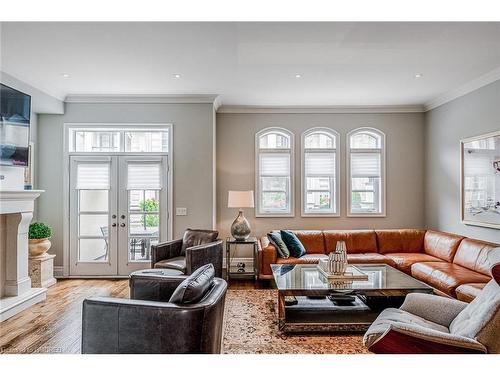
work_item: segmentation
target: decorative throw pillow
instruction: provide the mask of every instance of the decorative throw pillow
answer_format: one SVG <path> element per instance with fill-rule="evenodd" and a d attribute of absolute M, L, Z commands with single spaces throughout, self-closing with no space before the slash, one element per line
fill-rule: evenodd
<path fill-rule="evenodd" d="M 290 254 L 290 252 L 281 237 L 281 234 L 278 232 L 271 232 L 267 234 L 267 236 L 270 242 L 276 247 L 278 254 L 281 258 L 289 258 Z"/>
<path fill-rule="evenodd" d="M 207 264 L 197 269 L 193 273 L 180 283 L 171 296 L 168 302 L 179 304 L 193 304 L 199 302 L 204 297 L 206 293 L 213 285 L 215 272 L 214 268 L 212 264 Z"/>
<path fill-rule="evenodd" d="M 298 238 L 292 231 L 286 230 L 282 230 L 280 231 L 281 237 L 282 239 L 289 251 L 291 256 L 298 258 L 306 254 L 306 251 L 303 245 Z"/>
<path fill-rule="evenodd" d="M 185 256 L 186 249 L 190 247 L 208 243 L 216 241 L 218 236 L 218 231 L 197 229 L 192 229 L 188 228 L 185 232 L 183 238 L 180 256 Z"/>

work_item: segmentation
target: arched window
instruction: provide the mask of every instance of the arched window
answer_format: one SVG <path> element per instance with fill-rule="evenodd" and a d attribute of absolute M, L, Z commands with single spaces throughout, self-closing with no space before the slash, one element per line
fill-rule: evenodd
<path fill-rule="evenodd" d="M 257 195 L 256 216 L 294 216 L 293 205 L 293 149 L 294 141 L 293 134 L 287 130 L 282 128 L 266 128 L 256 134 L 256 189 Z"/>
<path fill-rule="evenodd" d="M 347 139 L 348 193 L 348 216 L 385 216 L 385 134 L 378 130 L 373 128 L 360 128 L 354 130 L 349 133 Z"/>
<path fill-rule="evenodd" d="M 302 138 L 302 177 L 301 181 L 302 191 L 302 216 L 339 216 L 339 163 L 337 151 L 339 147 L 339 137 L 337 132 L 327 128 L 312 128 L 303 133 Z"/>

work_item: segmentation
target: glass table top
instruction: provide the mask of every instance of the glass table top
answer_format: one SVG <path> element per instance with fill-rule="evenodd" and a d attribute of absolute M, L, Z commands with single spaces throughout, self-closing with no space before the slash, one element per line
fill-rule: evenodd
<path fill-rule="evenodd" d="M 419 291 L 432 291 L 432 287 L 394 268 L 384 264 L 354 264 L 360 271 L 368 275 L 368 281 L 337 281 L 329 280 L 320 273 L 316 264 L 300 264 L 296 265 L 284 264 L 273 264 L 271 266 L 275 282 L 279 291 L 316 291 L 320 290 L 329 291 L 349 290 L 362 291 L 376 291 L 393 290 L 410 291 L 414 290 Z"/>

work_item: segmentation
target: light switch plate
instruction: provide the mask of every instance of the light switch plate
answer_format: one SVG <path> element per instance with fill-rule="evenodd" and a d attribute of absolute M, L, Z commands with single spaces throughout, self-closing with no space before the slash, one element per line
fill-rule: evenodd
<path fill-rule="evenodd" d="M 187 208 L 183 207 L 177 207 L 176 210 L 176 216 L 186 216 L 187 214 Z"/>

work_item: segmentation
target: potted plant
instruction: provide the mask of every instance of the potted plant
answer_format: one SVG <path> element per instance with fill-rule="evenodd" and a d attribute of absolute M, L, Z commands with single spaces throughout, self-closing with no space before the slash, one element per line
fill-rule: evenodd
<path fill-rule="evenodd" d="M 29 256 L 34 257 L 40 256 L 46 253 L 50 249 L 51 245 L 49 238 L 51 237 L 52 231 L 51 227 L 44 223 L 37 222 L 30 224 L 28 234 L 29 242 Z"/>

